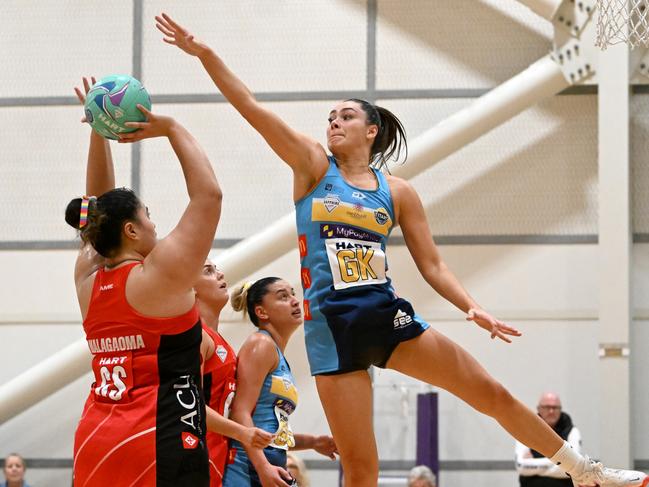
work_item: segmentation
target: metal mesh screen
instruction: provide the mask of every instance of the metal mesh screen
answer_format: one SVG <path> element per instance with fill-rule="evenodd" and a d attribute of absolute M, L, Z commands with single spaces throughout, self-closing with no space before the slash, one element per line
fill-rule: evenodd
<path fill-rule="evenodd" d="M 647 155 L 649 151 L 649 98 L 645 95 L 633 95 L 630 102 L 631 125 L 631 138 L 630 151 L 632 163 L 632 193 L 633 203 L 632 207 L 633 229 L 634 234 L 649 235 L 649 191 L 649 166 L 647 162 Z"/>
<path fill-rule="evenodd" d="M 641 45 L 647 47 L 649 40 L 649 20 L 646 0 L 598 0 L 597 5 L 599 14 L 597 24 L 597 36 L 596 45 L 602 49 L 620 43 L 628 43 L 632 48 Z"/>
<path fill-rule="evenodd" d="M 83 195 L 85 186 L 85 162 L 90 128 L 81 126 L 79 121 L 83 113 L 79 106 L 62 107 L 12 107 L 0 108 L 0 124 L 3 128 L 2 141 L 2 167 L 0 181 L 0 242 L 13 241 L 56 241 L 73 239 L 75 232 L 64 222 L 64 210 L 70 199 Z M 112 143 L 117 184 L 130 186 L 130 147 Z"/>
<path fill-rule="evenodd" d="M 591 235 L 597 233 L 597 97 L 592 95 L 554 97 L 526 111 L 415 177 L 412 182 L 422 199 L 434 236 L 534 235 Z M 435 123 L 470 104 L 470 99 L 448 100 L 397 100 L 385 102 L 405 123 L 411 140 Z"/>
<path fill-rule="evenodd" d="M 214 85 L 197 60 L 162 42 L 160 32 L 153 26 L 153 16 L 163 11 L 176 12 L 177 20 L 190 28 L 195 35 L 210 45 L 254 92 L 282 92 L 363 89 L 365 85 L 366 39 L 366 2 L 351 2 L 344 0 L 292 0 L 276 2 L 228 0 L 200 0 L 191 2 L 191 8 L 179 8 L 176 1 L 143 2 L 143 41 L 144 45 L 143 70 L 148 88 L 154 93 L 217 93 Z"/>

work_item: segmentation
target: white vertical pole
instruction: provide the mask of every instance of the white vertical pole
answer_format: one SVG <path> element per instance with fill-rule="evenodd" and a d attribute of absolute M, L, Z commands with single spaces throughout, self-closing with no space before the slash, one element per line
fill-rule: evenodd
<path fill-rule="evenodd" d="M 598 106 L 599 168 L 599 256 L 600 276 L 599 331 L 600 353 L 599 373 L 600 379 L 600 432 L 601 458 L 609 464 L 618 467 L 630 467 L 632 462 L 630 428 L 630 368 L 628 355 L 619 352 L 628 346 L 632 316 L 631 270 L 632 244 L 630 178 L 629 93 L 629 51 L 626 44 L 618 44 L 600 53 L 598 70 L 599 88 Z"/>

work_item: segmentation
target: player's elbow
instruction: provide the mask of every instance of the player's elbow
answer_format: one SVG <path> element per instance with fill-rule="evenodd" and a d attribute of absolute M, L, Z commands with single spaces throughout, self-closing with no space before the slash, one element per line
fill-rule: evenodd
<path fill-rule="evenodd" d="M 201 193 L 202 199 L 206 206 L 207 206 L 213 210 L 217 209 L 220 210 L 222 203 L 223 197 L 223 193 L 218 183 L 215 178 L 211 183 L 207 183 L 205 188 Z"/>

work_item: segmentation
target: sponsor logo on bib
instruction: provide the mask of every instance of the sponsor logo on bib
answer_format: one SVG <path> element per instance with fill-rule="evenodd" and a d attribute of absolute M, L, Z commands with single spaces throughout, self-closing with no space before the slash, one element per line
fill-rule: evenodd
<path fill-rule="evenodd" d="M 216 353 L 219 358 L 221 362 L 225 362 L 228 353 L 226 349 L 223 345 L 219 345 L 216 349 Z"/>
<path fill-rule="evenodd" d="M 186 449 L 196 449 L 199 443 L 199 441 L 197 437 L 192 434 L 188 432 L 182 432 L 182 438 L 183 448 Z"/>
<path fill-rule="evenodd" d="M 340 205 L 340 199 L 338 195 L 334 194 L 329 194 L 324 198 L 323 203 L 327 211 L 331 213 L 334 209 Z"/>
<path fill-rule="evenodd" d="M 320 238 L 344 238 L 369 241 L 372 242 L 380 242 L 381 238 L 379 235 L 357 228 L 351 226 L 338 224 L 320 224 Z"/>
<path fill-rule="evenodd" d="M 374 214 L 376 222 L 380 225 L 385 225 L 389 219 L 389 216 L 386 210 L 382 208 L 378 208 L 380 209 L 375 210 Z"/>

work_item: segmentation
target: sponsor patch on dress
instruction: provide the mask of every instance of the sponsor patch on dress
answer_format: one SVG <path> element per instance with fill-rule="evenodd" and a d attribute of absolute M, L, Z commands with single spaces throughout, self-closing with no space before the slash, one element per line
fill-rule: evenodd
<path fill-rule="evenodd" d="M 340 205 L 340 199 L 338 195 L 334 194 L 327 194 L 323 200 L 323 203 L 328 212 L 332 212 L 334 209 Z"/>
<path fill-rule="evenodd" d="M 337 224 L 320 224 L 320 238 L 348 238 L 373 242 L 380 242 L 381 238 L 379 235 L 347 225 Z"/>
<path fill-rule="evenodd" d="M 384 225 L 388 222 L 389 218 L 389 216 L 387 212 L 384 208 L 379 208 L 374 211 L 374 214 L 376 222 L 380 225 Z"/>
<path fill-rule="evenodd" d="M 183 448 L 186 449 L 196 449 L 199 443 L 199 441 L 197 437 L 192 434 L 188 432 L 182 432 L 182 438 Z"/>

